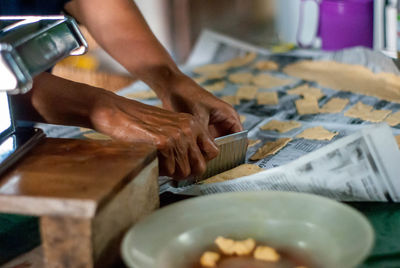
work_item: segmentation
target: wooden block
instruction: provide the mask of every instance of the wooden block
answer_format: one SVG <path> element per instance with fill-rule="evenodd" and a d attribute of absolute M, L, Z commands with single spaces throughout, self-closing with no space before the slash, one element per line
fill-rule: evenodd
<path fill-rule="evenodd" d="M 119 254 L 120 242 L 127 229 L 142 217 L 148 214 L 159 206 L 158 191 L 158 164 L 155 147 L 144 144 L 126 144 L 109 141 L 97 141 L 62 139 L 46 139 L 36 147 L 14 167 L 0 179 L 0 212 L 20 213 L 40 216 L 40 226 L 46 267 L 110 267 L 119 261 Z"/>

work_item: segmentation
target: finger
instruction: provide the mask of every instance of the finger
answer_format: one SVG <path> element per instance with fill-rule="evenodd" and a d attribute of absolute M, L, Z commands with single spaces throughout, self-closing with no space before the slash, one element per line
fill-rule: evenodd
<path fill-rule="evenodd" d="M 200 149 L 197 144 L 194 145 L 189 147 L 189 157 L 190 161 L 191 171 L 193 175 L 198 176 L 202 175 L 206 170 L 206 161 L 200 150 Z"/>
<path fill-rule="evenodd" d="M 205 160 L 208 161 L 214 158 L 218 155 L 219 151 L 218 147 L 217 146 L 209 137 L 205 135 L 200 135 L 197 140 L 197 144 L 198 144 L 203 156 L 204 156 Z"/>
<path fill-rule="evenodd" d="M 178 180 L 187 178 L 190 175 L 191 171 L 191 167 L 189 162 L 188 151 L 188 146 L 184 144 L 180 143 L 174 148 L 175 165 L 176 165 L 175 169 L 175 173 L 173 174 L 173 178 L 178 179 Z"/>
<path fill-rule="evenodd" d="M 172 176 L 175 172 L 175 157 L 172 148 L 168 148 L 163 150 L 158 150 L 159 168 L 160 175 L 165 176 Z"/>

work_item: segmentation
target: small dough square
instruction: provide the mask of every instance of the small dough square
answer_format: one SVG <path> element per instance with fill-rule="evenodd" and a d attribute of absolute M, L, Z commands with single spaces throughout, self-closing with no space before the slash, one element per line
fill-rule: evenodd
<path fill-rule="evenodd" d="M 299 115 L 311 114 L 315 114 L 319 113 L 319 108 L 318 101 L 317 97 L 308 95 L 303 98 L 305 99 L 299 99 L 295 101 L 296 108 Z"/>
<path fill-rule="evenodd" d="M 222 96 L 220 99 L 232 105 L 235 105 L 240 104 L 240 100 L 237 100 L 239 99 L 235 96 Z"/>
<path fill-rule="evenodd" d="M 240 122 L 243 123 L 245 122 L 246 118 L 246 116 L 244 115 L 239 115 L 240 119 Z"/>
<path fill-rule="evenodd" d="M 234 58 L 226 62 L 229 66 L 230 67 L 241 67 L 246 65 L 250 63 L 256 59 L 257 55 L 255 52 L 250 52 L 246 54 L 246 55 Z"/>
<path fill-rule="evenodd" d="M 208 73 L 202 76 L 194 78 L 193 79 L 196 83 L 201 84 L 207 82 L 205 81 L 213 80 L 222 79 L 228 74 L 225 72 L 215 72 L 213 73 Z"/>
<path fill-rule="evenodd" d="M 209 85 L 203 87 L 208 91 L 213 92 L 220 91 L 225 88 L 226 84 L 224 81 L 220 81 L 222 82 L 217 82 L 210 85 Z"/>
<path fill-rule="evenodd" d="M 276 87 L 289 85 L 295 81 L 291 79 L 284 79 L 272 76 L 268 74 L 260 74 L 253 77 L 252 83 L 257 86 L 264 88 L 271 88 Z"/>
<path fill-rule="evenodd" d="M 241 86 L 243 87 L 239 87 L 236 93 L 236 96 L 239 101 L 243 99 L 244 100 L 249 100 L 254 99 L 257 93 L 258 89 L 257 87 L 251 86 Z"/>
<path fill-rule="evenodd" d="M 227 171 L 221 173 L 211 177 L 199 183 L 206 184 L 221 182 L 228 181 L 234 179 L 250 175 L 263 171 L 263 169 L 256 165 L 252 164 L 243 164 L 239 166 Z"/>
<path fill-rule="evenodd" d="M 262 130 L 273 130 L 277 131 L 281 133 L 285 133 L 293 129 L 301 127 L 301 123 L 296 121 L 286 121 L 270 120 L 269 122 L 259 128 Z"/>
<path fill-rule="evenodd" d="M 225 72 L 230 66 L 226 63 L 217 63 L 215 64 L 209 64 L 197 67 L 193 69 L 193 72 L 197 74 L 207 74 L 212 73 Z"/>
<path fill-rule="evenodd" d="M 400 111 L 397 112 L 392 114 L 387 117 L 385 121 L 386 122 L 391 126 L 395 126 L 399 124 L 400 124 Z"/>
<path fill-rule="evenodd" d="M 260 92 L 256 94 L 257 103 L 260 105 L 277 105 L 279 104 L 279 100 L 277 92 Z"/>
<path fill-rule="evenodd" d="M 253 78 L 253 74 L 252 74 L 248 72 L 242 72 L 240 73 L 235 73 L 228 76 L 229 81 L 236 84 L 247 84 L 251 82 Z"/>
<path fill-rule="evenodd" d="M 291 138 L 281 138 L 277 140 L 272 142 L 268 142 L 266 143 L 255 152 L 250 158 L 250 160 L 254 161 L 262 159 L 271 155 L 273 155 L 280 151 L 283 148 L 293 139 Z"/>
<path fill-rule="evenodd" d="M 126 98 L 135 99 L 148 99 L 157 98 L 157 97 L 156 93 L 152 90 L 142 90 L 144 91 L 139 91 L 126 94 L 125 96 Z"/>
<path fill-rule="evenodd" d="M 274 71 L 279 69 L 279 65 L 276 62 L 268 60 L 262 60 L 264 61 L 259 61 L 254 64 L 254 68 L 260 70 L 272 70 Z"/>
<path fill-rule="evenodd" d="M 324 95 L 322 91 L 318 88 L 310 87 L 307 85 L 303 85 L 293 89 L 287 90 L 287 94 L 292 95 L 299 95 L 304 97 L 305 98 L 309 96 L 318 98 L 317 99 L 317 100 L 323 97 Z"/>
<path fill-rule="evenodd" d="M 332 98 L 320 108 L 320 113 L 339 113 L 346 107 L 349 102 L 349 99 L 345 99 L 339 98 L 333 97 L 335 98 Z"/>
<path fill-rule="evenodd" d="M 359 118 L 366 114 L 368 114 L 371 110 L 372 112 L 373 107 L 369 105 L 367 105 L 361 102 L 357 102 L 356 104 L 349 109 L 344 113 L 345 116 L 355 118 Z"/>
<path fill-rule="evenodd" d="M 296 138 L 301 138 L 313 140 L 327 140 L 329 141 L 332 140 L 337 134 L 338 136 L 338 132 L 331 132 L 327 130 L 321 126 L 317 126 L 317 127 L 308 128 L 298 135 L 297 134 Z"/>
<path fill-rule="evenodd" d="M 360 116 L 360 120 L 361 119 L 365 121 L 374 122 L 374 123 L 383 122 L 386 117 L 393 111 L 389 110 L 372 110 L 370 112 Z"/>

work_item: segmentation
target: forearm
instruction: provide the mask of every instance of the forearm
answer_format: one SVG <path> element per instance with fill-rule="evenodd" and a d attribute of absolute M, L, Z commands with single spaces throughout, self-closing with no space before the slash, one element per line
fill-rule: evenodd
<path fill-rule="evenodd" d="M 53 75 L 48 73 L 42 73 L 34 79 L 33 87 L 29 93 L 22 95 L 17 95 L 12 97 L 12 101 L 15 115 L 17 120 L 24 120 L 56 124 L 71 125 L 87 127 L 92 127 L 90 116 L 93 112 L 94 105 L 99 97 L 104 94 L 112 94 L 101 89 L 70 81 Z"/>
<path fill-rule="evenodd" d="M 85 25 L 99 44 L 131 73 L 145 82 L 162 98 L 168 89 L 168 85 L 173 84 L 184 77 L 177 67 L 168 53 L 157 40 L 149 28 L 133 1 L 129 0 L 75 0 L 66 5 L 66 9 Z"/>

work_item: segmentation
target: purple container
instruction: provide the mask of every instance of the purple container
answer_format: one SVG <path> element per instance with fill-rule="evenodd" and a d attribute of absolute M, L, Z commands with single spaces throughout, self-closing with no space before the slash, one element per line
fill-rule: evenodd
<path fill-rule="evenodd" d="M 319 7 L 318 35 L 322 41 L 322 50 L 337 50 L 349 47 L 362 46 L 372 48 L 373 44 L 373 0 L 323 0 L 319 2 L 316 0 L 302 0 L 302 6 L 307 1 L 314 1 Z M 301 13 L 299 24 L 301 28 L 303 12 Z M 304 45 L 299 42 L 300 46 L 304 46 Z"/>

